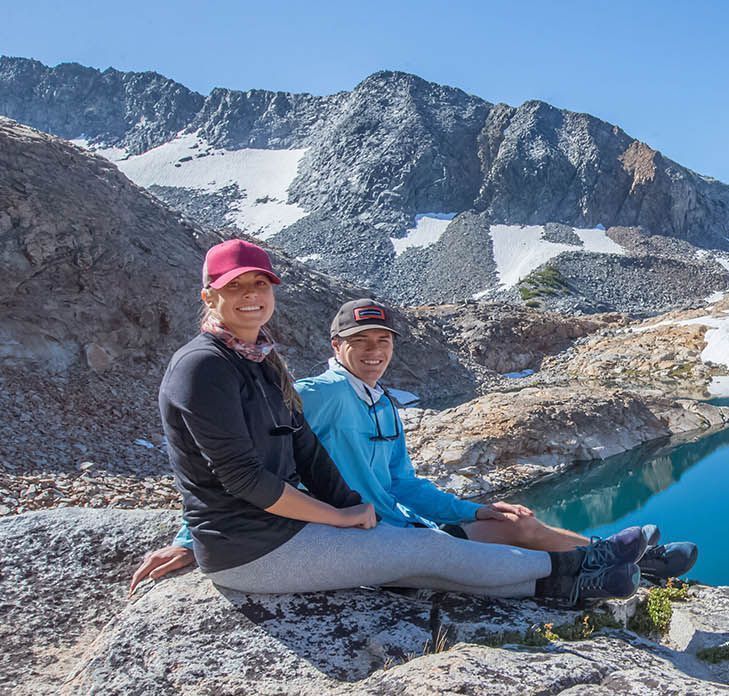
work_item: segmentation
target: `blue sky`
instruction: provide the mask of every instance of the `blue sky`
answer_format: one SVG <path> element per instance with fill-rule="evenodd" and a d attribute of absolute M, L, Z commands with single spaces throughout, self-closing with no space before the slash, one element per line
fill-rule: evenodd
<path fill-rule="evenodd" d="M 324 94 L 350 89 L 379 68 L 409 71 L 429 80 L 457 87 L 491 101 L 518 105 L 528 99 L 541 99 L 563 108 L 584 111 L 615 124 L 688 167 L 729 183 L 729 2 L 700 0 L 561 0 L 494 2 L 486 0 L 389 0 L 331 1 L 230 0 L 142 2 L 0 0 L 0 54 L 33 57 L 49 65 L 73 61 L 102 69 L 110 66 L 123 70 L 155 70 L 205 94 L 214 86 L 242 89 L 256 88 Z"/>

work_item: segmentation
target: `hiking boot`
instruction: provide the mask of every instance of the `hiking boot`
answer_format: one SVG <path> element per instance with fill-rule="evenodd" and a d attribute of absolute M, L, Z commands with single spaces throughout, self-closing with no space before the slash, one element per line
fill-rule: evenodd
<path fill-rule="evenodd" d="M 641 573 L 650 579 L 666 579 L 672 577 L 679 577 L 686 574 L 694 565 L 698 556 L 698 549 L 695 543 L 688 542 L 675 542 L 653 547 L 648 549 L 639 563 Z"/>
<path fill-rule="evenodd" d="M 647 546 L 649 550 L 652 547 L 657 546 L 660 540 L 661 535 L 660 530 L 657 525 L 650 524 L 642 526 L 642 530 L 643 534 L 646 538 Z"/>
<path fill-rule="evenodd" d="M 637 591 L 641 576 L 640 568 L 634 563 L 626 563 L 607 567 L 583 570 L 574 580 L 569 597 L 570 602 L 574 605 L 583 600 L 591 599 L 624 598 L 630 597 Z"/>
<path fill-rule="evenodd" d="M 597 570 L 609 566 L 635 563 L 643 556 L 648 546 L 649 538 L 656 537 L 657 527 L 650 525 L 645 527 L 632 526 L 625 529 L 604 539 L 597 537 L 592 537 L 589 545 L 581 548 L 585 554 L 582 564 L 582 570 Z"/>

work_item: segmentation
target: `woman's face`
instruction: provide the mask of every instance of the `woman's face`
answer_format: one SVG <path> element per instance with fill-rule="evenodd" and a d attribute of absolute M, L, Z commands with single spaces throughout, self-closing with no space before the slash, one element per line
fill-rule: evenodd
<path fill-rule="evenodd" d="M 261 327 L 271 318 L 275 307 L 273 288 L 268 276 L 257 271 L 245 272 L 218 290 L 204 290 L 203 300 L 217 315 L 229 331 L 241 340 L 252 343 L 256 341 Z"/>

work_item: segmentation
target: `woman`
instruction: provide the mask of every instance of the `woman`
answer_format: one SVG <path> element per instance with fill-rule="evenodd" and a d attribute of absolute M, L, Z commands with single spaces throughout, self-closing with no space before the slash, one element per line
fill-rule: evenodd
<path fill-rule="evenodd" d="M 176 482 L 182 493 L 186 519 L 192 532 L 195 556 L 201 569 L 218 585 L 249 592 L 300 592 L 388 584 L 460 591 L 497 596 L 550 596 L 566 598 L 628 596 L 636 590 L 640 575 L 636 562 L 645 550 L 646 540 L 637 526 L 583 549 L 561 552 L 535 551 L 459 539 L 431 528 L 403 528 L 377 523 L 373 508 L 349 488 L 301 414 L 301 403 L 285 367 L 267 337 L 264 326 L 275 310 L 273 286 L 280 283 L 264 250 L 243 240 L 230 240 L 212 248 L 205 257 L 202 297 L 206 309 L 201 333 L 173 356 L 160 388 L 160 408 Z M 303 482 L 309 495 L 298 488 Z"/>

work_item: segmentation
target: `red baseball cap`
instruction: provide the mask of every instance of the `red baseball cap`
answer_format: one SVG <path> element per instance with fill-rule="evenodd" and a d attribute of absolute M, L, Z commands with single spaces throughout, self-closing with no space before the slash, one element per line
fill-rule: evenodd
<path fill-rule="evenodd" d="M 203 268 L 203 287 L 211 287 L 218 290 L 235 278 L 244 273 L 252 271 L 257 271 L 266 274 L 273 284 L 280 284 L 280 279 L 273 271 L 269 256 L 264 249 L 252 243 L 237 239 L 231 239 L 216 245 L 207 251 Z"/>

